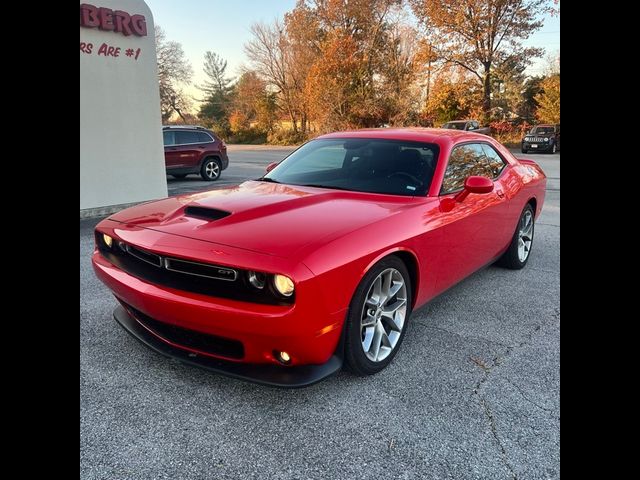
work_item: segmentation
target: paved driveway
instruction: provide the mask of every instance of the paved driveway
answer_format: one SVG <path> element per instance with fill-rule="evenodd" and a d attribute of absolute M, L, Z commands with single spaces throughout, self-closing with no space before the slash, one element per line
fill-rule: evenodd
<path fill-rule="evenodd" d="M 518 272 L 492 267 L 480 271 L 413 314 L 402 349 L 386 371 L 364 379 L 345 372 L 303 390 L 281 390 L 241 382 L 175 363 L 146 349 L 117 326 L 111 315 L 116 302 L 94 276 L 90 266 L 93 219 L 80 222 L 81 338 L 81 479 L 247 479 L 384 479 L 559 479 L 559 162 L 559 155 L 520 155 L 539 161 L 549 178 L 546 206 L 536 226 L 535 245 L 527 268 Z M 218 184 L 259 176 L 269 162 L 278 160 L 290 150 L 274 148 L 232 149 L 230 153 L 232 165 Z M 212 186 L 195 178 L 169 182 L 172 193 Z"/>

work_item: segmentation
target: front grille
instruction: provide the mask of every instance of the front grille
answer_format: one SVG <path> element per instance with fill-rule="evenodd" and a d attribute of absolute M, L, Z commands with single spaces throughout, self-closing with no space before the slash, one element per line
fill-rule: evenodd
<path fill-rule="evenodd" d="M 137 248 L 131 245 L 125 244 L 121 244 L 125 251 L 131 255 L 141 260 L 151 264 L 158 267 L 162 267 L 162 260 L 160 256 L 156 254 Z"/>
<path fill-rule="evenodd" d="M 102 235 L 96 232 L 96 243 L 102 256 L 116 267 L 133 276 L 154 284 L 189 292 L 211 296 L 247 302 L 275 305 L 292 305 L 295 301 L 295 293 L 290 297 L 283 297 L 275 293 L 270 282 L 264 289 L 258 290 L 249 284 L 246 271 L 159 255 L 122 242 L 114 243 L 113 248 L 107 247 L 102 239 Z"/>
<path fill-rule="evenodd" d="M 235 281 L 237 278 L 237 273 L 235 270 L 217 266 L 182 260 L 171 258 L 164 258 L 164 267 L 168 270 L 202 277 L 222 280 L 227 281 Z"/>
<path fill-rule="evenodd" d="M 217 356 L 233 359 L 242 359 L 244 356 L 244 345 L 239 341 L 203 333 L 159 321 L 152 318 L 140 311 L 120 300 L 125 307 L 134 317 L 137 321 L 158 336 L 179 346 L 185 347 L 205 353 Z"/>

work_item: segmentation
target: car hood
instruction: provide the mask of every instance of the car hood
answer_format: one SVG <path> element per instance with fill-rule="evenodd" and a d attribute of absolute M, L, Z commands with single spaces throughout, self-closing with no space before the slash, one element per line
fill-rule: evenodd
<path fill-rule="evenodd" d="M 114 214 L 109 219 L 130 225 L 282 257 L 292 257 L 299 249 L 315 242 L 320 246 L 342 235 L 395 214 L 413 203 L 413 197 L 405 197 L 296 186 L 255 181 L 249 181 L 237 186 L 173 197 L 136 206 Z"/>

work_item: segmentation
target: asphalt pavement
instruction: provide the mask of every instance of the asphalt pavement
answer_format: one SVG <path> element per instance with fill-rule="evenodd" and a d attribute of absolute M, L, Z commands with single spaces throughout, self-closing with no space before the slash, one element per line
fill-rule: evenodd
<path fill-rule="evenodd" d="M 476 273 L 413 314 L 401 349 L 389 367 L 377 375 L 361 378 L 344 371 L 314 386 L 298 390 L 283 390 L 242 382 L 176 363 L 145 348 L 123 331 L 112 318 L 115 300 L 96 278 L 89 263 L 93 245 L 92 229 L 98 220 L 80 221 L 80 382 L 81 390 L 80 469 L 81 479 L 381 479 L 559 479 L 559 329 L 560 155 L 516 154 L 539 162 L 549 178 L 545 206 L 536 226 L 534 245 L 528 265 L 521 271 L 511 271 L 492 266 Z M 282 159 L 291 148 L 230 146 L 230 167 L 214 185 L 195 176 L 169 181 L 170 194 L 213 188 L 260 176 L 268 163 Z"/>

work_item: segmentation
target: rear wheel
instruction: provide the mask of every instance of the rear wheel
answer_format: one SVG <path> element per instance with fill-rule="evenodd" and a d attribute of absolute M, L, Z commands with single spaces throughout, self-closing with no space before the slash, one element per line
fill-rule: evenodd
<path fill-rule="evenodd" d="M 201 175 L 204 180 L 209 181 L 213 181 L 217 180 L 220 176 L 221 172 L 221 166 L 219 160 L 215 158 L 208 158 L 204 160 L 201 169 Z"/>
<path fill-rule="evenodd" d="M 534 212 L 531 204 L 527 204 L 522 212 L 515 232 L 510 245 L 508 249 L 498 261 L 497 264 L 504 267 L 512 269 L 522 269 L 526 264 L 529 258 L 534 235 Z"/>
<path fill-rule="evenodd" d="M 345 356 L 346 366 L 353 372 L 359 375 L 369 375 L 379 372 L 389 364 L 397 352 L 405 335 L 407 322 L 411 312 L 411 301 L 412 295 L 410 279 L 406 266 L 399 258 L 392 256 L 382 260 L 372 267 L 359 284 L 350 305 L 346 328 Z"/>

